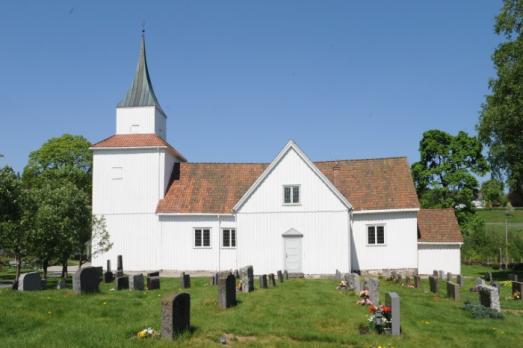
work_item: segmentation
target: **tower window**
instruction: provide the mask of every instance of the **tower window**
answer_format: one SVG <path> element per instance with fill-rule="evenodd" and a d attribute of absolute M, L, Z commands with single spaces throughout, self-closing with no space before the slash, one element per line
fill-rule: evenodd
<path fill-rule="evenodd" d="M 300 186 L 298 185 L 287 185 L 283 187 L 283 198 L 284 204 L 289 205 L 295 205 L 300 204 Z"/>

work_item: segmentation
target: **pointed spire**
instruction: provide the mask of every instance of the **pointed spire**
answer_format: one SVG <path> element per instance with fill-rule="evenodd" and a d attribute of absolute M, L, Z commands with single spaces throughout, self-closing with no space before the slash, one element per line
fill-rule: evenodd
<path fill-rule="evenodd" d="M 155 106 L 159 109 L 162 110 L 154 92 L 148 71 L 145 46 L 144 30 L 142 30 L 142 34 L 140 51 L 138 64 L 136 70 L 135 76 L 131 86 L 125 96 L 116 107 L 132 107 L 151 106 Z"/>

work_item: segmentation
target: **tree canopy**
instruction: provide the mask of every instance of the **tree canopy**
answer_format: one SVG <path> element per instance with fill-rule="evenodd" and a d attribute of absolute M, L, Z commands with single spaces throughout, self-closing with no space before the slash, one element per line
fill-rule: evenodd
<path fill-rule="evenodd" d="M 491 179 L 482 183 L 480 193 L 481 193 L 481 197 L 485 203 L 487 208 L 503 206 L 506 204 L 506 197 L 504 193 L 504 185 L 502 181 L 495 179 Z"/>
<path fill-rule="evenodd" d="M 479 191 L 478 182 L 474 175 L 484 175 L 488 169 L 488 165 L 482 154 L 482 146 L 478 139 L 470 136 L 464 132 L 459 132 L 455 137 L 443 131 L 434 129 L 424 132 L 419 146 L 420 160 L 412 165 L 411 169 L 418 196 L 423 208 L 454 208 L 459 221 L 463 225 L 470 219 L 470 215 L 473 211 L 472 201 Z"/>
<path fill-rule="evenodd" d="M 478 128 L 480 141 L 489 147 L 488 158 L 492 168 L 494 176 L 498 178 L 505 177 L 508 182 L 509 188 L 512 193 L 513 203 L 518 205 L 523 203 L 523 37 L 522 33 L 523 25 L 523 0 L 504 0 L 502 9 L 496 18 L 495 27 L 495 32 L 505 37 L 505 41 L 498 45 L 492 57 L 493 62 L 498 76 L 489 81 L 490 93 L 482 107 Z"/>

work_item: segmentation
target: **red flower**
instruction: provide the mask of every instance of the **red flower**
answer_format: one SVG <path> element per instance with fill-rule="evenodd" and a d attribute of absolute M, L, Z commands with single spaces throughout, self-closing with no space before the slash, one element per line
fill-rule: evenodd
<path fill-rule="evenodd" d="M 383 313 L 391 313 L 391 307 L 389 306 L 385 306 L 384 304 L 383 309 Z"/>

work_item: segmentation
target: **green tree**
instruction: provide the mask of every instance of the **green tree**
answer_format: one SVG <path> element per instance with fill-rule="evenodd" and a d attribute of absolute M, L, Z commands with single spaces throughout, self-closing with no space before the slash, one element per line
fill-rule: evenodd
<path fill-rule="evenodd" d="M 16 265 L 16 281 L 18 281 L 20 275 L 22 259 L 28 254 L 27 228 L 25 222 L 30 220 L 24 219 L 24 192 L 22 186 L 22 182 L 20 178 L 11 167 L 6 166 L 0 170 L 0 249 L 4 250 L 15 257 Z"/>
<path fill-rule="evenodd" d="M 480 191 L 481 197 L 485 203 L 488 208 L 495 207 L 504 206 L 506 203 L 506 197 L 504 193 L 504 185 L 502 181 L 495 179 L 491 179 L 482 183 Z"/>
<path fill-rule="evenodd" d="M 505 41 L 498 45 L 492 57 L 497 73 L 497 77 L 489 81 L 490 94 L 483 105 L 478 127 L 480 141 L 489 147 L 488 156 L 494 175 L 499 178 L 507 177 L 513 204 L 520 206 L 523 202 L 523 37 L 522 33 L 523 25 L 523 0 L 504 0 L 502 9 L 496 18 L 495 31 L 498 35 L 504 36 Z"/>
<path fill-rule="evenodd" d="M 420 203 L 425 208 L 454 208 L 460 225 L 464 227 L 474 213 L 472 202 L 478 192 L 478 182 L 473 174 L 484 175 L 488 169 L 488 165 L 482 154 L 482 146 L 478 139 L 470 136 L 464 132 L 459 132 L 455 137 L 441 130 L 430 130 L 423 133 L 419 148 L 420 154 L 420 160 L 412 165 L 411 169 Z"/>

